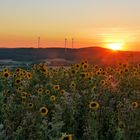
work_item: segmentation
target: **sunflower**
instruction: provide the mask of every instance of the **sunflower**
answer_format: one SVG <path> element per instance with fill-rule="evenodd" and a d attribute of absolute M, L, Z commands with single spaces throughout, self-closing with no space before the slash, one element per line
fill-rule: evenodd
<path fill-rule="evenodd" d="M 138 108 L 139 104 L 135 101 L 136 102 L 132 102 L 132 104 L 131 104 L 133 108 Z"/>
<path fill-rule="evenodd" d="M 15 81 L 15 85 L 16 83 L 17 85 L 21 83 L 21 79 L 19 78 L 18 77 Z"/>
<path fill-rule="evenodd" d="M 54 102 L 55 102 L 56 98 L 56 96 L 52 95 L 50 98 L 51 101 Z"/>
<path fill-rule="evenodd" d="M 27 104 L 28 108 L 33 108 L 34 104 L 33 106 L 33 103 L 29 103 Z"/>
<path fill-rule="evenodd" d="M 83 60 L 81 63 L 82 67 L 85 63 Z"/>
<path fill-rule="evenodd" d="M 48 109 L 45 107 L 41 107 L 39 111 L 42 116 L 46 116 L 48 113 Z"/>
<path fill-rule="evenodd" d="M 37 92 L 38 94 L 42 94 L 43 92 L 43 88 L 38 88 Z"/>
<path fill-rule="evenodd" d="M 17 77 L 17 74 L 13 74 L 12 77 L 15 77 L 13 78 Z"/>
<path fill-rule="evenodd" d="M 94 69 L 99 69 L 99 67 L 100 66 L 96 65 L 95 64 Z"/>
<path fill-rule="evenodd" d="M 75 88 L 76 86 L 75 82 L 71 82 L 70 86 L 71 88 Z"/>
<path fill-rule="evenodd" d="M 19 92 L 23 91 L 24 88 L 21 86 L 17 88 L 17 92 Z"/>
<path fill-rule="evenodd" d="M 26 92 L 22 92 L 21 94 L 21 98 L 24 99 L 26 99 L 28 95 L 28 93 Z"/>
<path fill-rule="evenodd" d="M 101 85 L 105 85 L 106 81 L 105 83 L 105 80 L 102 80 L 100 81 Z"/>
<path fill-rule="evenodd" d="M 123 63 L 122 67 L 123 66 L 125 68 L 129 65 L 127 63 Z"/>
<path fill-rule="evenodd" d="M 86 78 L 86 72 L 85 74 L 84 72 L 80 74 L 81 76 L 81 78 Z"/>
<path fill-rule="evenodd" d="M 139 68 L 140 68 L 140 63 L 136 66 Z"/>
<path fill-rule="evenodd" d="M 18 126 L 17 129 L 19 131 L 23 129 L 23 127 L 22 126 Z"/>
<path fill-rule="evenodd" d="M 129 72 L 129 70 L 130 69 L 126 68 L 124 70 L 125 73 Z"/>
<path fill-rule="evenodd" d="M 19 71 L 19 76 L 22 77 L 24 77 L 24 72 L 22 70 L 20 73 Z"/>
<path fill-rule="evenodd" d="M 64 95 L 65 94 L 65 90 L 61 90 L 60 93 L 60 95 Z"/>
<path fill-rule="evenodd" d="M 68 135 L 63 135 L 61 139 L 59 140 L 72 140 L 72 134 L 66 134 Z"/>
<path fill-rule="evenodd" d="M 32 77 L 32 73 L 28 72 L 26 73 L 27 79 L 31 79 Z"/>
<path fill-rule="evenodd" d="M 119 73 L 120 75 L 123 74 L 123 70 L 120 70 Z"/>
<path fill-rule="evenodd" d="M 91 92 L 95 92 L 96 90 L 96 86 L 93 86 L 91 90 Z"/>
<path fill-rule="evenodd" d="M 7 71 L 8 72 L 4 72 L 3 75 L 5 78 L 9 78 L 10 77 L 10 73 Z"/>
<path fill-rule="evenodd" d="M 139 74 L 136 70 L 133 74 L 133 75 L 137 77 Z"/>
<path fill-rule="evenodd" d="M 104 71 L 102 71 L 102 75 L 105 76 L 106 74 L 106 72 Z"/>
<path fill-rule="evenodd" d="M 20 72 L 20 68 L 16 68 L 16 72 L 19 73 Z"/>
<path fill-rule="evenodd" d="M 54 85 L 53 88 L 56 92 L 57 91 L 60 89 L 60 86 L 58 85 Z"/>
<path fill-rule="evenodd" d="M 81 65 L 77 64 L 74 66 L 78 69 L 81 67 L 79 66 Z"/>
<path fill-rule="evenodd" d="M 50 90 L 45 90 L 46 95 L 47 94 L 50 94 Z"/>
<path fill-rule="evenodd" d="M 87 69 L 88 68 L 88 64 L 86 63 L 85 62 L 82 66 L 83 69 Z"/>
<path fill-rule="evenodd" d="M 99 68 L 99 71 L 102 72 L 103 71 L 102 68 Z"/>
<path fill-rule="evenodd" d="M 101 75 L 101 71 L 97 70 L 99 71 L 96 71 L 96 75 L 99 75 L 97 76 Z"/>
<path fill-rule="evenodd" d="M 3 70 L 3 72 L 8 72 L 9 71 L 7 67 L 6 66 Z"/>
<path fill-rule="evenodd" d="M 77 71 L 73 70 L 72 69 L 71 74 L 75 74 L 76 72 Z"/>
<path fill-rule="evenodd" d="M 91 101 L 89 104 L 89 108 L 92 109 L 98 109 L 100 107 L 99 103 L 95 101 Z"/>

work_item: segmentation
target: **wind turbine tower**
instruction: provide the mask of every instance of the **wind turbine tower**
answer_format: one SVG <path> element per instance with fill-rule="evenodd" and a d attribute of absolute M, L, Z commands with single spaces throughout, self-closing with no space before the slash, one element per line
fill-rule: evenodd
<path fill-rule="evenodd" d="M 40 37 L 38 37 L 38 48 L 40 48 Z"/>
<path fill-rule="evenodd" d="M 74 47 L 74 38 L 72 38 L 72 50 Z"/>
<path fill-rule="evenodd" d="M 67 45 L 67 38 L 65 38 L 65 51 L 66 53 Z"/>

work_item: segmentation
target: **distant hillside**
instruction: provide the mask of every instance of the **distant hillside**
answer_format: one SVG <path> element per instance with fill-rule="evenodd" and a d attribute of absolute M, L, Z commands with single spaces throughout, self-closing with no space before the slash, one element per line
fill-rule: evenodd
<path fill-rule="evenodd" d="M 0 59 L 11 59 L 14 61 L 34 61 L 46 59 L 53 59 L 58 58 L 65 59 L 69 61 L 79 62 L 83 60 L 87 60 L 91 63 L 106 64 L 111 64 L 123 61 L 136 62 L 140 62 L 140 52 L 134 52 L 120 51 L 116 51 L 116 52 L 111 50 L 99 47 L 87 47 L 89 48 L 72 49 L 58 48 L 11 48 L 13 49 L 6 48 L 8 49 L 1 48 L 0 51 Z"/>

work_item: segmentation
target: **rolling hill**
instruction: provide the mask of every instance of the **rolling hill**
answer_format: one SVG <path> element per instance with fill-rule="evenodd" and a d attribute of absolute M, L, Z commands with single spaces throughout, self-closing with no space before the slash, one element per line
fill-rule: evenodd
<path fill-rule="evenodd" d="M 140 52 L 121 51 L 113 51 L 105 48 L 97 47 L 88 47 L 86 48 L 73 49 L 57 48 L 1 48 L 0 51 L 0 60 L 5 60 L 9 59 L 15 61 L 34 61 L 50 59 L 62 59 L 74 62 L 79 62 L 83 60 L 87 60 L 91 63 L 103 64 L 104 65 L 109 65 L 120 62 L 124 62 L 126 61 L 132 63 L 136 63 L 140 62 Z"/>

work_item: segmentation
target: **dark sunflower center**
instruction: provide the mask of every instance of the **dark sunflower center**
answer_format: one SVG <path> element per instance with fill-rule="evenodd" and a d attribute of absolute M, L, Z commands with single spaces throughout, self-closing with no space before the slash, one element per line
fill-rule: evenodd
<path fill-rule="evenodd" d="M 8 73 L 4 73 L 6 74 L 3 76 L 8 77 Z"/>
<path fill-rule="evenodd" d="M 64 140 L 69 140 L 69 137 L 67 136 L 62 139 Z"/>
<path fill-rule="evenodd" d="M 19 72 L 19 69 L 15 70 L 18 72 Z"/>
<path fill-rule="evenodd" d="M 84 65 L 84 68 L 87 68 L 87 65 Z"/>
<path fill-rule="evenodd" d="M 81 74 L 82 77 L 85 77 L 85 74 Z"/>
<path fill-rule="evenodd" d="M 72 73 L 75 74 L 75 71 L 73 69 Z"/>
<path fill-rule="evenodd" d="M 42 109 L 41 111 L 42 113 L 46 113 L 46 109 Z"/>
<path fill-rule="evenodd" d="M 21 81 L 19 80 L 15 81 L 18 83 Z"/>
<path fill-rule="evenodd" d="M 135 103 L 133 103 L 133 106 L 136 107 L 138 105 Z"/>
<path fill-rule="evenodd" d="M 92 103 L 91 105 L 92 107 L 96 107 L 98 105 L 96 103 Z"/>

